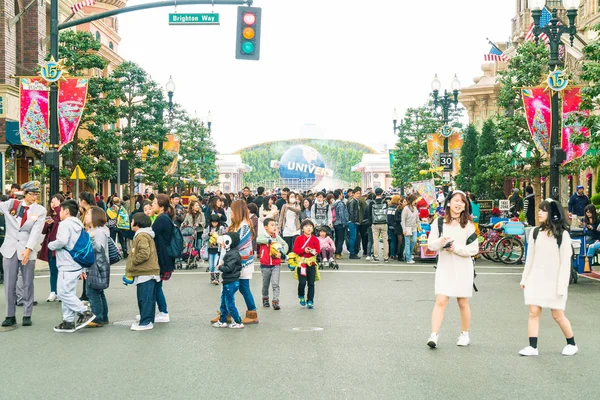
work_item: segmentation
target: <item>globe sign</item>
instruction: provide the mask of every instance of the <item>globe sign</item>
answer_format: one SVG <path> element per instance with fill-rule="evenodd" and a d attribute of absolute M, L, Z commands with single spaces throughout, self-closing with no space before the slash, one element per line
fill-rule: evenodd
<path fill-rule="evenodd" d="M 281 179 L 314 179 L 316 184 L 323 178 L 322 174 L 317 174 L 317 168 L 325 168 L 325 163 L 319 152 L 315 149 L 309 146 L 302 145 L 298 145 L 290 148 L 283 154 L 279 162 L 279 171 Z"/>

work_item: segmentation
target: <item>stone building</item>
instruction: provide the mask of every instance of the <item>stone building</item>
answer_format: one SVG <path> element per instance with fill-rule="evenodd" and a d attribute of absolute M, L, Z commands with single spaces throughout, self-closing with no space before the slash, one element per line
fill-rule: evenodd
<path fill-rule="evenodd" d="M 22 183 L 32 178 L 31 167 L 40 164 L 40 153 L 20 145 L 19 133 L 19 88 L 16 76 L 35 76 L 49 51 L 50 5 L 52 1 L 42 0 L 0 0 L 0 75 L 0 186 L 3 190 L 13 182 Z M 118 34 L 118 22 L 116 16 L 78 26 L 74 29 L 90 32 L 103 44 L 99 54 L 110 62 L 105 71 L 89 71 L 89 75 L 97 75 L 107 76 L 122 60 L 117 53 L 120 38 Z M 86 7 L 75 15 L 73 19 L 80 18 L 85 15 L 97 13 L 126 6 L 126 0 L 98 0 L 94 6 Z M 71 7 L 76 0 L 58 0 L 59 4 L 59 23 L 64 21 L 72 14 Z M 86 132 L 79 131 L 85 138 Z"/>

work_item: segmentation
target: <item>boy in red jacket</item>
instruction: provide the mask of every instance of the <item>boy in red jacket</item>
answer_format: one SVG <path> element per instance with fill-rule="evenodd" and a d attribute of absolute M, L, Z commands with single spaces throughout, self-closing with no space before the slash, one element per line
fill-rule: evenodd
<path fill-rule="evenodd" d="M 293 250 L 298 256 L 300 260 L 296 271 L 299 280 L 298 291 L 299 301 L 301 306 L 307 305 L 310 310 L 314 305 L 314 284 L 317 272 L 317 267 L 316 256 L 320 251 L 320 243 L 316 236 L 313 235 L 314 230 L 314 226 L 313 222 L 307 219 L 302 222 L 301 227 L 303 234 L 296 238 L 294 243 Z M 305 288 L 308 283 L 308 302 L 305 301 Z"/>
<path fill-rule="evenodd" d="M 280 310 L 279 298 L 280 288 L 279 284 L 280 280 L 280 265 L 288 251 L 288 245 L 281 237 L 277 235 L 277 228 L 276 221 L 271 218 L 266 218 L 263 223 L 265 229 L 265 233 L 261 233 L 257 238 L 257 242 L 259 249 L 261 272 L 263 279 L 263 285 L 262 290 L 264 307 L 270 307 L 269 300 L 269 286 L 271 283 L 273 290 L 273 300 L 272 302 L 274 310 Z"/>

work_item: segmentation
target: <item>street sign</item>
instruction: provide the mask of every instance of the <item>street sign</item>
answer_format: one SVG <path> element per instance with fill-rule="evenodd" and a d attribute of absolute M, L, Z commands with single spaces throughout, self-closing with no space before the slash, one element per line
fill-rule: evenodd
<path fill-rule="evenodd" d="M 169 25 L 220 25 L 219 13 L 169 13 Z"/>
<path fill-rule="evenodd" d="M 499 203 L 499 209 L 502 211 L 506 211 L 510 210 L 510 201 L 508 200 L 500 200 Z"/>
<path fill-rule="evenodd" d="M 440 133 L 441 135 L 446 138 L 451 136 L 450 135 L 452 134 L 452 129 L 449 125 L 445 125 L 441 128 Z"/>
<path fill-rule="evenodd" d="M 86 179 L 86 177 L 78 164 L 70 177 L 71 180 L 80 179 Z"/>
<path fill-rule="evenodd" d="M 452 171 L 453 169 L 453 154 L 451 153 L 440 153 L 440 166 L 444 168 L 444 171 Z"/>

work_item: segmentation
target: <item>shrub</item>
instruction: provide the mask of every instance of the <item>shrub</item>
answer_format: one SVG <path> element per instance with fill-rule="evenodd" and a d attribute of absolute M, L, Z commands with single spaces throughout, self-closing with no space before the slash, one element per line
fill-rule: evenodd
<path fill-rule="evenodd" d="M 596 193 L 596 194 L 592 196 L 591 200 L 592 204 L 598 208 L 599 206 L 600 208 L 600 193 Z"/>

